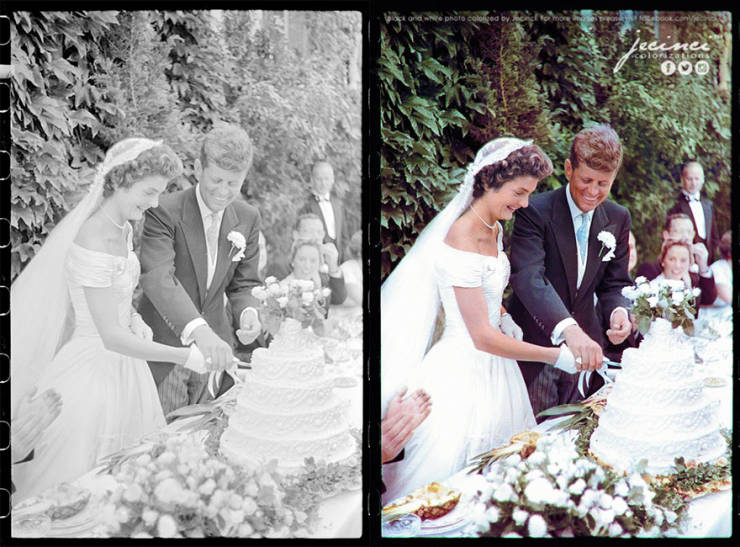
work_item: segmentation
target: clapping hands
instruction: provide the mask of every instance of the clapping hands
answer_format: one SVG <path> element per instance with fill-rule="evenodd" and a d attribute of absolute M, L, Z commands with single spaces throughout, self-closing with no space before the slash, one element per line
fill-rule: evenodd
<path fill-rule="evenodd" d="M 50 389 L 35 397 L 36 387 L 21 399 L 11 422 L 11 452 L 12 462 L 22 461 L 36 446 L 44 431 L 60 414 L 62 407 L 62 401 L 60 395 L 55 391 Z"/>
<path fill-rule="evenodd" d="M 407 390 L 405 387 L 397 393 L 390 402 L 385 417 L 381 423 L 382 464 L 392 460 L 403 448 L 410 438 L 416 428 L 424 421 L 431 411 L 431 400 L 428 394 L 419 388 L 409 396 L 404 398 Z"/>

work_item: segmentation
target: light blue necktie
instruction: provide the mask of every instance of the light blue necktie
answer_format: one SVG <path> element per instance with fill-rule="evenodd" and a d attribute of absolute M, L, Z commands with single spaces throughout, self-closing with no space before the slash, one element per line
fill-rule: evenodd
<path fill-rule="evenodd" d="M 586 213 L 583 213 L 580 215 L 581 223 L 576 234 L 577 241 L 579 249 L 581 260 L 582 263 L 585 259 L 587 248 L 588 234 Z"/>

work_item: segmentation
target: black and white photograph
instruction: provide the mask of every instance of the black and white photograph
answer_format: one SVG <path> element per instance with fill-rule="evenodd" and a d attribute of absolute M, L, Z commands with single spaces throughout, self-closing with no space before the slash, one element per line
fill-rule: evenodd
<path fill-rule="evenodd" d="M 381 218 L 381 415 L 382 489 L 381 533 L 385 537 L 730 537 L 732 533 L 732 347 L 731 116 L 732 16 L 721 11 L 575 11 L 384 12 L 380 24 L 379 83 Z"/>
<path fill-rule="evenodd" d="M 362 180 L 363 14 L 359 11 L 236 10 L 138 11 L 13 11 L 8 14 L 12 56 L 2 75 L 11 87 L 10 338 L 11 538 L 360 538 L 363 533 L 363 267 Z"/>

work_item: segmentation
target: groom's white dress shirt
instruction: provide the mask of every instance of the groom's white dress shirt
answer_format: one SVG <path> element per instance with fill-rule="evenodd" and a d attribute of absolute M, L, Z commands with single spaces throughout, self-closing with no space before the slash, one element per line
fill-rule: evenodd
<path fill-rule="evenodd" d="M 581 217 L 584 213 L 577 206 L 571 195 L 570 189 L 570 185 L 568 182 L 565 193 L 571 216 L 575 235 L 581 226 Z M 551 334 L 551 340 L 554 345 L 559 345 L 564 342 L 563 332 L 569 325 L 577 325 L 577 322 L 571 316 L 564 319 L 556 325 Z M 577 277 L 577 288 L 580 287 L 585 271 L 588 258 L 588 248 L 585 251 L 583 260 L 581 260 L 581 250 L 578 242 L 578 238 L 574 235 L 576 243 L 578 264 Z M 587 234 L 590 233 L 590 227 L 593 217 L 594 209 L 585 214 L 585 220 L 587 223 L 586 230 Z M 611 317 L 616 311 L 621 309 L 626 312 L 626 308 L 618 307 L 612 311 Z M 586 247 L 588 247 L 588 237 L 586 243 Z M 594 298 L 594 305 L 596 305 L 596 298 Z"/>
<path fill-rule="evenodd" d="M 325 222 L 327 234 L 333 241 L 336 237 L 335 219 L 333 210 L 330 199 L 330 194 L 328 194 L 321 196 L 317 194 L 316 197 L 317 201 Z"/>
<path fill-rule="evenodd" d="M 208 234 L 209 229 L 215 229 L 217 234 L 220 232 L 220 228 L 223 217 L 224 210 L 215 213 L 209 209 L 202 197 L 199 184 L 197 184 L 195 191 L 196 199 L 203 225 L 204 234 Z M 216 249 L 210 248 L 215 242 L 209 242 L 209 238 L 206 235 L 207 261 L 207 279 L 206 288 L 210 287 L 216 269 L 218 240 L 215 241 Z M 197 327 L 208 324 L 202 317 L 197 317 L 189 322 L 184 328 L 181 336 L 181 340 L 184 345 L 188 345 L 193 342 L 192 333 Z M 242 312 L 240 319 L 243 319 L 246 312 L 251 309 L 257 315 L 255 308 L 247 307 Z M 212 222 L 216 222 L 217 226 L 212 228 Z"/>
<path fill-rule="evenodd" d="M 700 199 L 700 194 L 699 192 L 692 194 L 687 193 L 685 190 L 681 192 L 688 198 L 689 206 L 695 221 L 698 236 L 702 239 L 706 239 L 706 226 L 704 214 Z"/>

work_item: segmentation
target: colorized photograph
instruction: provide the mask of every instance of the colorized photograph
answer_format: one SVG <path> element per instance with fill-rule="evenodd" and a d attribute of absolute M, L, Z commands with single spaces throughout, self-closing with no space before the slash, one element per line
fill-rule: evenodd
<path fill-rule="evenodd" d="M 731 455 L 732 417 L 731 53 L 731 14 L 717 11 L 576 11 L 385 12 L 381 16 L 379 61 L 381 217 L 381 468 L 382 537 L 730 537 L 732 533 Z"/>

